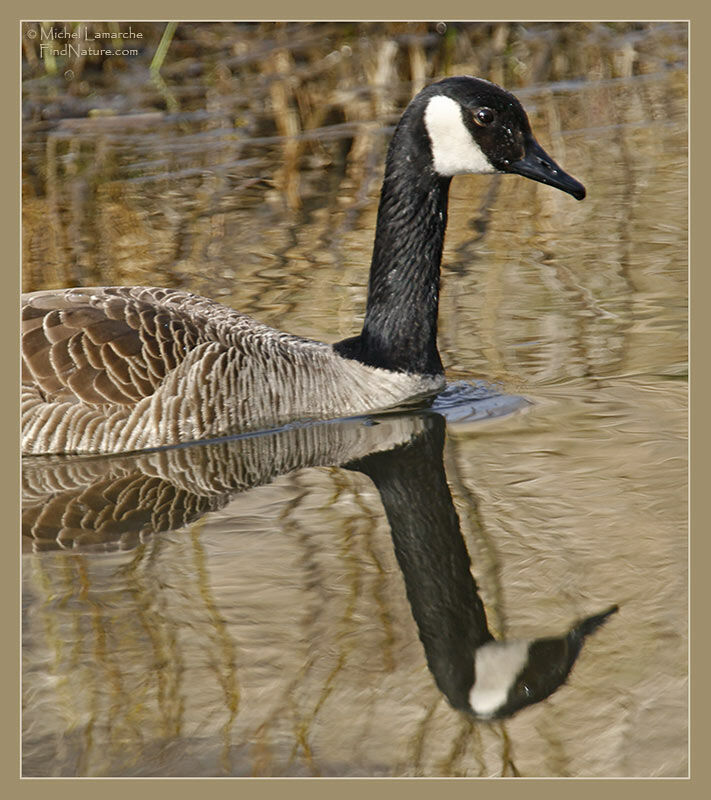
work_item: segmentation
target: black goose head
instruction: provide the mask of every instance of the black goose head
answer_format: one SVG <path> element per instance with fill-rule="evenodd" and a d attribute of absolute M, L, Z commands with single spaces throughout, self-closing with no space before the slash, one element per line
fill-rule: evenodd
<path fill-rule="evenodd" d="M 434 171 L 442 177 L 465 173 L 515 173 L 559 189 L 581 201 L 585 196 L 584 186 L 560 168 L 538 143 L 533 135 L 527 115 L 520 103 L 512 94 L 486 80 L 465 76 L 444 79 L 429 86 L 420 93 L 413 104 L 420 112 L 429 141 Z"/>

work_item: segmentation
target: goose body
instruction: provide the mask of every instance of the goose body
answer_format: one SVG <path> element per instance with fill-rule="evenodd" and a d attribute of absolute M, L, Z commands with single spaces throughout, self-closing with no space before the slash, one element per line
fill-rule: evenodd
<path fill-rule="evenodd" d="M 447 78 L 422 90 L 405 109 L 389 147 L 379 208 L 364 324 L 359 335 L 332 345 L 280 332 L 206 298 L 178 290 L 143 287 L 106 287 L 40 291 L 23 296 L 22 325 L 23 384 L 22 389 L 23 452 L 30 453 L 117 453 L 146 449 L 272 426 L 302 418 L 332 418 L 383 409 L 419 395 L 433 393 L 444 387 L 443 369 L 436 342 L 440 265 L 446 225 L 449 183 L 454 174 L 512 172 L 551 185 L 582 199 L 585 188 L 557 166 L 534 139 L 525 112 L 512 94 L 480 78 Z"/>
<path fill-rule="evenodd" d="M 255 430 L 297 418 L 327 418 L 387 407 L 415 395 L 437 391 L 445 383 L 442 376 L 390 371 L 340 357 L 330 345 L 280 332 L 211 300 L 181 291 L 142 287 L 100 287 L 34 293 L 27 296 L 23 311 L 25 363 L 30 363 L 34 380 L 23 383 L 22 407 L 25 450 L 34 453 L 83 452 L 127 452 L 214 437 L 234 430 Z"/>

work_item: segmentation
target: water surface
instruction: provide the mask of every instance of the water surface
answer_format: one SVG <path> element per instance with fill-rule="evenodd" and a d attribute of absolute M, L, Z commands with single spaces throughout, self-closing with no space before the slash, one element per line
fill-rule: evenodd
<path fill-rule="evenodd" d="M 156 26 L 144 52 L 115 69 L 89 64 L 71 85 L 27 62 L 24 105 L 24 288 L 132 283 L 173 286 L 200 292 L 291 332 L 332 341 L 357 333 L 364 309 L 370 251 L 387 132 L 422 79 L 473 71 L 515 89 L 543 146 L 588 188 L 585 202 L 513 176 L 455 178 L 452 185 L 440 308 L 440 350 L 452 388 L 429 409 L 275 432 L 268 436 L 125 459 L 27 459 L 23 479 L 23 771 L 25 775 L 174 775 L 677 776 L 687 772 L 687 90 L 685 25 L 460 26 L 455 37 L 432 26 L 185 26 L 178 29 L 164 69 L 170 97 L 149 81 L 148 63 L 163 27 Z M 564 687 L 502 722 L 477 722 L 452 706 L 428 660 L 387 502 L 361 460 L 370 453 L 387 460 L 443 417 L 444 451 L 419 481 L 442 468 L 452 505 L 445 515 L 471 560 L 471 575 L 492 635 L 508 639 L 562 635 L 575 621 L 617 603 L 621 610 L 588 639 Z M 528 402 L 503 408 L 475 403 L 478 380 Z"/>

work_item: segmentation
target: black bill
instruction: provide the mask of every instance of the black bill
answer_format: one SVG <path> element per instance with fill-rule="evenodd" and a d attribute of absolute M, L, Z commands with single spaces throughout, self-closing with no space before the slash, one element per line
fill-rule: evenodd
<path fill-rule="evenodd" d="M 526 155 L 521 159 L 510 164 L 507 169 L 508 172 L 519 174 L 531 179 L 559 189 L 571 195 L 578 200 L 582 200 L 586 195 L 585 187 L 578 181 L 561 169 L 536 141 L 531 139 L 526 148 Z"/>

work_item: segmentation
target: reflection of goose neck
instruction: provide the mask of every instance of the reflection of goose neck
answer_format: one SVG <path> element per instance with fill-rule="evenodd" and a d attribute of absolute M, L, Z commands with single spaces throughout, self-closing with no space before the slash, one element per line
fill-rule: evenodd
<path fill-rule="evenodd" d="M 492 638 L 488 630 L 485 611 L 470 570 L 470 560 L 460 530 L 459 522 L 446 479 L 442 458 L 445 424 L 440 415 L 428 415 L 426 419 L 427 431 L 409 444 L 386 453 L 374 454 L 353 465 L 372 479 L 379 491 L 390 526 L 396 556 L 405 581 L 407 595 L 431 671 L 439 688 L 455 708 L 469 710 L 468 694 L 472 684 L 475 650 Z"/>

